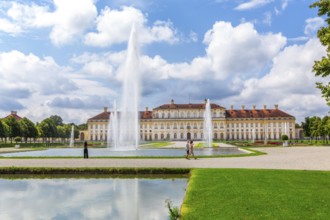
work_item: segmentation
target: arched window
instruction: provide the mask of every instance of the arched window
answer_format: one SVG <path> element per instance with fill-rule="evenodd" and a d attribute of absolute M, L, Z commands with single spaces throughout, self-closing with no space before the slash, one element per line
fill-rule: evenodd
<path fill-rule="evenodd" d="M 156 141 L 157 139 L 158 141 L 158 134 L 156 134 L 154 136 Z"/>
<path fill-rule="evenodd" d="M 170 134 L 168 133 L 166 137 L 167 140 L 171 139 L 170 138 Z"/>
<path fill-rule="evenodd" d="M 164 138 L 164 134 L 162 132 L 161 136 L 161 140 L 165 139 Z"/>
<path fill-rule="evenodd" d="M 178 134 L 174 133 L 174 139 L 177 139 L 177 135 Z"/>

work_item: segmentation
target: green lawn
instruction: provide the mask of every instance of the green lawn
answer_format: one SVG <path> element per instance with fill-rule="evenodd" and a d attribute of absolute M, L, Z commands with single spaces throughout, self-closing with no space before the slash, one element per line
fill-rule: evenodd
<path fill-rule="evenodd" d="M 181 210 L 183 220 L 232 219 L 244 219 L 248 220 L 265 219 L 330 219 L 330 172 L 314 171 L 264 170 L 231 169 L 193 169 L 187 190 Z"/>

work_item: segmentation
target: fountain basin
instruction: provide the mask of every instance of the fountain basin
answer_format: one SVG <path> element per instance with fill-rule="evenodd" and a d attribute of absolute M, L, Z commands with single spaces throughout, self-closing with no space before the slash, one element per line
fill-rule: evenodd
<path fill-rule="evenodd" d="M 89 150 L 89 156 L 92 157 L 184 157 L 186 153 L 184 149 L 142 149 L 132 150 L 114 151 L 107 148 L 99 148 L 95 149 L 91 148 Z M 51 149 L 36 151 L 20 152 L 10 153 L 6 153 L 0 154 L 0 156 L 7 157 L 83 157 L 83 148 L 49 148 Z M 216 156 L 236 154 L 246 154 L 246 151 L 241 150 L 235 147 L 222 147 L 218 148 L 210 148 L 194 149 L 194 153 L 197 157 L 200 156 Z"/>

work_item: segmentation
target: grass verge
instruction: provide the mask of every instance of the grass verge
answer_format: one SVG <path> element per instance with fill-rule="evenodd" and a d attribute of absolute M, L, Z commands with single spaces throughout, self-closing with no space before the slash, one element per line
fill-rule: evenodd
<path fill-rule="evenodd" d="M 222 219 L 246 219 L 248 220 L 265 219 L 329 219 L 330 213 L 330 189 L 329 185 L 330 179 L 330 172 L 324 171 L 301 171 L 279 170 L 216 169 L 193 169 L 191 175 L 188 187 L 181 210 L 182 220 L 188 220 L 201 219 L 205 220 Z"/>

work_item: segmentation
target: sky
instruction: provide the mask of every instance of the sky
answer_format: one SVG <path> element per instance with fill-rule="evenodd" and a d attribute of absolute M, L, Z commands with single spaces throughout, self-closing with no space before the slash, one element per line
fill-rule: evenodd
<path fill-rule="evenodd" d="M 243 104 L 246 109 L 252 109 L 252 104 L 262 109 L 264 104 L 271 109 L 277 103 L 280 109 L 296 117 L 296 122 L 300 123 L 305 117 L 316 115 L 322 117 L 328 114 L 329 109 L 319 90 L 315 86 L 315 82 L 325 82 L 330 79 L 315 77 L 312 68 L 314 62 L 326 54 L 326 50 L 320 43 L 316 35 L 318 29 L 325 24 L 324 18 L 317 16 L 317 9 L 308 8 L 313 1 L 299 0 L 127 0 L 0 0 L 0 118 L 4 117 L 14 110 L 22 117 L 26 117 L 34 122 L 38 122 L 52 115 L 60 115 L 65 123 L 86 123 L 87 119 L 101 113 L 104 107 L 112 108 L 113 100 L 120 102 L 128 38 L 133 24 L 136 28 L 140 57 L 141 87 L 140 110 L 155 108 L 163 104 L 169 104 L 172 98 L 176 104 L 195 103 L 203 103 L 205 98 L 228 109 L 232 105 L 239 110 Z"/>

